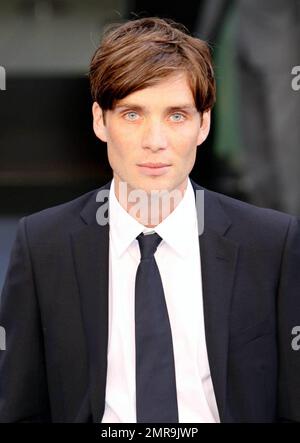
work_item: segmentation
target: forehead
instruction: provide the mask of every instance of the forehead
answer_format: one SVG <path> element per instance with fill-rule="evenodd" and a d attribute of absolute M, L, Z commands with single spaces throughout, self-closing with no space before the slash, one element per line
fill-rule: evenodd
<path fill-rule="evenodd" d="M 150 106 L 168 107 L 185 106 L 195 107 L 194 97 L 188 79 L 187 74 L 183 73 L 177 73 L 158 81 L 153 85 L 134 92 L 128 95 L 124 98 L 116 102 L 115 108 L 118 108 L 129 105 Z"/>

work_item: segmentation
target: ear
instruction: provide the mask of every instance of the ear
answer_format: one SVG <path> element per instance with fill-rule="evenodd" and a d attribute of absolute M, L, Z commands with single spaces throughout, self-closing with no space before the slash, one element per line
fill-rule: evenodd
<path fill-rule="evenodd" d="M 211 112 L 212 111 L 208 110 L 204 112 L 203 113 L 201 119 L 201 125 L 197 141 L 197 146 L 201 145 L 204 142 L 208 135 L 209 134 L 211 117 Z"/>
<path fill-rule="evenodd" d="M 98 138 L 104 142 L 107 142 L 107 131 L 104 120 L 103 115 L 103 111 L 102 109 L 97 102 L 94 102 L 92 107 L 93 121 L 93 127 L 95 134 Z"/>

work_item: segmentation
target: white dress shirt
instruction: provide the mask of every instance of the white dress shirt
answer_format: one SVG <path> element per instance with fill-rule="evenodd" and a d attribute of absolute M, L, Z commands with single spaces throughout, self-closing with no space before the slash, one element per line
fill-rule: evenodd
<path fill-rule="evenodd" d="M 160 272 L 171 326 L 173 343 L 179 419 L 180 423 L 197 422 L 220 422 L 209 367 L 205 337 L 202 294 L 202 284 L 197 217 L 194 193 L 190 180 L 182 199 L 173 212 L 154 228 L 147 228 L 126 212 L 115 197 L 115 183 L 112 179 L 109 202 L 110 233 L 109 260 L 109 318 L 108 363 L 104 414 L 102 419 L 102 423 L 136 423 L 135 376 L 135 323 L 134 319 L 136 271 L 140 261 L 140 251 L 136 237 L 142 232 L 157 232 L 162 239 L 154 255 Z"/>

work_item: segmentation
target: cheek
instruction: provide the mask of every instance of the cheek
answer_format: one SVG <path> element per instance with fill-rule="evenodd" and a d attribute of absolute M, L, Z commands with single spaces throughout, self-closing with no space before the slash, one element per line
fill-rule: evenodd
<path fill-rule="evenodd" d="M 199 140 L 201 144 L 201 140 L 198 139 L 201 139 L 202 132 L 201 128 L 198 128 L 198 127 L 194 130 L 193 135 L 191 138 L 191 142 L 195 148 L 196 147 L 199 145 Z"/>
<path fill-rule="evenodd" d="M 179 157 L 184 158 L 189 158 L 194 157 L 195 154 L 197 149 L 197 146 L 198 132 L 193 132 L 192 135 L 190 131 L 184 131 L 179 134 L 175 134 L 172 138 L 172 142 L 173 150 Z"/>
<path fill-rule="evenodd" d="M 133 150 L 135 145 L 137 144 L 137 139 L 138 139 L 137 135 L 134 131 L 123 129 L 121 124 L 118 128 L 113 131 L 110 131 L 110 135 L 108 139 L 108 144 L 111 150 L 117 155 L 127 158 Z"/>
<path fill-rule="evenodd" d="M 110 137 L 109 137 L 107 142 L 108 154 L 109 155 L 114 158 L 121 157 L 125 156 L 127 143 L 124 143 L 124 141 L 120 135 L 121 134 L 110 134 Z"/>

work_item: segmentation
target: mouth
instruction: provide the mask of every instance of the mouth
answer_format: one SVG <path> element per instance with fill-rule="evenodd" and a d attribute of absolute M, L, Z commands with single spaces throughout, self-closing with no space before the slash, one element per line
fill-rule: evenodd
<path fill-rule="evenodd" d="M 154 176 L 162 175 L 168 171 L 171 166 L 171 164 L 161 163 L 142 163 L 144 164 L 139 164 L 137 165 L 141 171 L 143 173 L 146 175 L 156 175 Z"/>
<path fill-rule="evenodd" d="M 170 166 L 170 164 L 162 163 L 154 163 L 148 162 L 150 163 L 146 163 L 138 164 L 138 166 L 152 168 L 158 168 Z"/>

